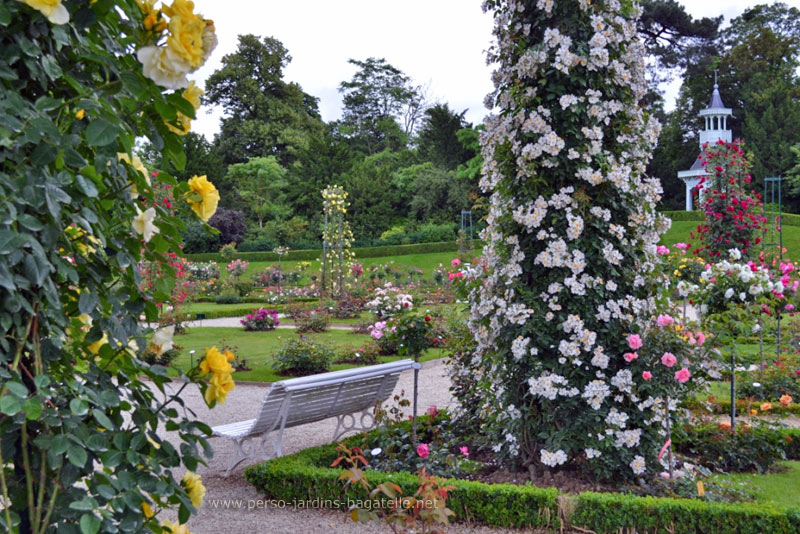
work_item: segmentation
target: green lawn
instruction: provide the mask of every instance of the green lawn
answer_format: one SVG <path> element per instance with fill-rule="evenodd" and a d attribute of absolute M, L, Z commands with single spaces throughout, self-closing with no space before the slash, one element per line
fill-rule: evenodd
<path fill-rule="evenodd" d="M 690 243 L 695 246 L 699 244 L 699 239 L 697 239 L 696 229 L 699 222 L 693 221 L 673 221 L 670 230 L 662 236 L 661 243 L 669 247 L 678 242 Z M 785 258 L 797 260 L 800 255 L 800 227 L 792 226 L 785 226 L 782 228 L 783 238 L 783 246 L 788 250 L 784 257 Z M 695 240 L 690 237 L 690 232 L 695 232 Z"/>
<path fill-rule="evenodd" d="M 715 475 L 711 477 L 713 481 L 731 485 L 752 495 L 757 503 L 771 504 L 786 508 L 795 508 L 800 509 L 800 461 L 787 461 L 779 464 L 786 469 L 781 472 L 762 475 L 754 474 L 743 474 Z"/>
<path fill-rule="evenodd" d="M 293 330 L 280 329 L 267 332 L 247 332 L 239 328 L 211 327 L 197 327 L 189 329 L 187 334 L 176 336 L 174 342 L 182 348 L 181 355 L 172 363 L 186 372 L 191 366 L 189 350 L 195 350 L 194 363 L 203 357 L 205 349 L 212 346 L 221 348 L 223 344 L 235 347 L 234 351 L 240 359 L 246 359 L 251 371 L 234 373 L 234 380 L 271 382 L 288 378 L 277 374 L 271 369 L 272 356 L 282 345 L 286 339 L 296 336 Z M 368 343 L 370 336 L 354 334 L 348 331 L 332 330 L 321 334 L 306 334 L 308 338 L 320 343 L 327 343 L 341 350 L 347 349 L 354 351 Z M 421 362 L 444 357 L 444 351 L 437 349 L 427 351 Z M 332 366 L 331 370 L 345 369 L 354 366 L 347 364 L 337 364 Z M 385 362 L 397 360 L 397 356 L 381 358 Z"/>
<path fill-rule="evenodd" d="M 366 269 L 368 266 L 386 264 L 394 260 L 393 270 L 401 272 L 407 277 L 407 268 L 412 266 L 421 269 L 425 278 L 430 278 L 434 269 L 441 264 L 448 268 L 451 260 L 458 254 L 451 252 L 444 253 L 415 254 L 387 257 L 368 258 L 362 259 L 356 258 L 356 262 L 361 263 Z M 246 279 L 274 264 L 278 266 L 278 262 L 257 261 L 249 263 L 248 268 L 242 278 Z M 293 261 L 283 261 L 279 264 L 284 272 L 292 271 L 301 262 Z M 305 271 L 307 283 L 309 274 L 317 274 L 320 269 L 319 261 L 312 261 L 310 266 Z M 224 263 L 219 261 L 222 279 L 227 276 Z M 390 275 L 389 279 L 394 280 Z"/>

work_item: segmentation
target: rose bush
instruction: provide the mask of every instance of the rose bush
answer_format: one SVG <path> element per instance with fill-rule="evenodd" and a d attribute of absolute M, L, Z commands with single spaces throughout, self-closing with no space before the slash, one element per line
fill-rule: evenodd
<path fill-rule="evenodd" d="M 164 366 L 147 364 L 139 358 L 146 350 L 158 357 L 173 348 L 169 329 L 150 334 L 139 321 L 156 322 L 159 302 L 169 302 L 176 286 L 176 269 L 169 254 L 179 252 L 181 223 L 170 211 L 172 201 L 160 194 L 170 186 L 173 201 L 187 201 L 203 216 L 214 213 L 216 188 L 208 182 L 200 192 L 174 179 L 168 172 L 185 164 L 181 133 L 186 130 L 199 102 L 186 76 L 204 62 L 215 46 L 214 25 L 193 12 L 192 3 L 181 0 L 157 7 L 155 2 L 124 0 L 118 2 L 0 1 L 0 152 L 0 282 L 3 304 L 0 310 L 0 486 L 4 505 L 0 515 L 1 530 L 24 533 L 75 532 L 162 531 L 157 514 L 168 507 L 178 511 L 172 528 L 180 530 L 201 502 L 202 484 L 196 477 L 182 485 L 179 472 L 197 470 L 210 428 L 183 415 L 181 391 L 195 381 L 212 406 L 234 385 L 222 366 L 209 367 L 210 384 L 198 367 L 173 384 Z M 146 137 L 160 153 L 163 169 L 153 177 L 133 153 L 137 137 Z M 139 264 L 160 269 L 150 285 L 144 283 Z M 161 439 L 159 427 L 174 431 L 179 448 Z"/>

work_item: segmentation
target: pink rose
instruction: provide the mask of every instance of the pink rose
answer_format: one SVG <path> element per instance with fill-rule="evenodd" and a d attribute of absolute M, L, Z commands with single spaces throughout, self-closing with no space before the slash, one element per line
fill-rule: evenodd
<path fill-rule="evenodd" d="M 698 332 L 696 333 L 697 345 L 701 347 L 704 343 L 706 339 L 706 337 L 703 332 Z"/>
<path fill-rule="evenodd" d="M 671 326 L 674 324 L 674 320 L 670 315 L 666 314 L 663 314 L 658 316 L 657 321 L 658 326 L 664 327 L 667 326 Z"/>
<path fill-rule="evenodd" d="M 633 334 L 629 336 L 628 335 L 627 340 L 628 344 L 631 349 L 636 350 L 642 347 L 643 343 L 639 335 L 637 334 Z"/>
<path fill-rule="evenodd" d="M 665 353 L 664 353 L 661 359 L 662 364 L 668 367 L 673 367 L 677 362 L 677 358 L 671 353 L 667 352 Z"/>
<path fill-rule="evenodd" d="M 628 353 L 624 354 L 624 359 L 629 363 L 638 358 L 638 353 L 634 352 L 632 353 Z"/>
<path fill-rule="evenodd" d="M 644 371 L 642 374 L 643 379 L 645 380 L 649 380 L 653 377 L 652 376 L 651 372 L 647 371 Z"/>
<path fill-rule="evenodd" d="M 457 267 L 461 265 L 461 261 L 457 258 L 454 258 L 451 262 L 451 266 L 453 267 Z"/>
<path fill-rule="evenodd" d="M 469 451 L 467 446 L 461 446 L 459 449 L 462 455 L 466 457 L 469 457 Z"/>
<path fill-rule="evenodd" d="M 417 446 L 417 453 L 421 458 L 426 459 L 429 455 L 429 447 L 427 444 L 421 443 Z"/>
<path fill-rule="evenodd" d="M 439 413 L 437 408 L 436 405 L 433 405 L 428 408 L 427 413 L 432 417 L 436 417 L 438 414 Z"/>
<path fill-rule="evenodd" d="M 662 245 L 658 245 L 656 250 L 658 255 L 666 255 L 670 252 L 668 248 Z"/>
<path fill-rule="evenodd" d="M 688 381 L 691 376 L 690 370 L 684 367 L 675 373 L 674 378 L 682 384 Z"/>
<path fill-rule="evenodd" d="M 676 243 L 674 246 L 679 249 L 684 250 L 689 248 L 689 245 L 681 242 L 682 243 Z"/>

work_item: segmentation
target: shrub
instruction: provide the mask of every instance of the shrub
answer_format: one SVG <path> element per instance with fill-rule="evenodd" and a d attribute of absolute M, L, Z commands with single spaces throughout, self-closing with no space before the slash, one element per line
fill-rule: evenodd
<path fill-rule="evenodd" d="M 365 305 L 364 299 L 354 297 L 348 294 L 338 300 L 331 306 L 332 308 L 331 314 L 338 319 L 349 319 L 358 317 L 364 309 Z"/>
<path fill-rule="evenodd" d="M 212 234 L 207 231 L 202 223 L 196 222 L 190 222 L 182 233 L 183 243 L 183 252 L 186 254 L 204 254 L 208 255 L 208 260 L 216 260 L 219 256 L 215 253 L 219 250 L 220 244 L 219 235 Z M 196 260 L 200 262 L 205 260 Z"/>
<path fill-rule="evenodd" d="M 358 365 L 372 365 L 378 363 L 381 353 L 379 347 L 373 343 L 369 343 L 355 350 L 349 349 L 344 349 L 337 360 L 337 363 L 346 363 Z"/>
<path fill-rule="evenodd" d="M 328 312 L 324 309 L 317 308 L 313 309 L 307 309 L 294 318 L 297 333 L 319 333 L 327 331 L 330 323 L 330 318 Z"/>
<path fill-rule="evenodd" d="M 164 352 L 160 356 L 150 350 L 141 355 L 142 360 L 151 365 L 156 365 L 169 366 L 181 353 L 182 347 L 173 344 L 173 348 Z"/>
<path fill-rule="evenodd" d="M 240 321 L 243 326 L 245 331 L 267 331 L 274 330 L 280 323 L 277 311 L 273 309 L 257 308 L 245 317 L 245 318 Z"/>
<path fill-rule="evenodd" d="M 428 223 L 420 226 L 417 231 L 420 235 L 422 242 L 432 242 L 455 241 L 457 237 L 456 231 L 457 225 L 453 223 L 438 224 Z"/>
<path fill-rule="evenodd" d="M 336 353 L 334 349 L 327 345 L 313 342 L 304 336 L 288 339 L 281 348 L 274 356 L 273 369 L 280 374 L 295 376 L 305 376 L 329 371 L 330 364 L 336 359 Z"/>
<path fill-rule="evenodd" d="M 214 298 L 214 302 L 217 304 L 237 304 L 242 302 L 241 297 L 238 292 L 232 289 L 230 289 L 223 292 Z"/>
<path fill-rule="evenodd" d="M 220 276 L 220 270 L 218 264 L 213 261 L 208 262 L 191 262 L 187 263 L 187 268 L 190 280 L 201 281 L 207 281 L 213 279 L 218 279 Z"/>
<path fill-rule="evenodd" d="M 222 209 L 218 209 L 214 216 L 210 217 L 209 224 L 219 231 L 219 242 L 227 244 L 232 243 L 238 244 L 243 241 L 247 231 L 243 212 L 236 210 Z"/>
<path fill-rule="evenodd" d="M 247 270 L 249 263 L 245 260 L 239 259 L 235 259 L 226 265 L 226 270 L 228 274 L 232 277 L 237 278 L 244 274 Z"/>
<path fill-rule="evenodd" d="M 771 427 L 765 424 L 752 425 L 741 423 L 737 425 L 735 431 L 731 432 L 730 425 L 726 422 L 718 424 L 677 425 L 673 434 L 677 450 L 692 457 L 697 463 L 713 470 L 729 472 L 742 472 L 755 471 L 762 473 L 766 471 L 777 461 L 785 458 L 785 449 L 782 436 Z"/>
<path fill-rule="evenodd" d="M 737 373 L 737 380 L 740 385 L 738 394 L 747 397 L 752 397 L 758 400 L 778 401 L 785 394 L 800 402 L 800 363 L 796 355 L 779 357 L 771 362 L 765 362 L 763 373 L 752 372 L 742 373 Z"/>

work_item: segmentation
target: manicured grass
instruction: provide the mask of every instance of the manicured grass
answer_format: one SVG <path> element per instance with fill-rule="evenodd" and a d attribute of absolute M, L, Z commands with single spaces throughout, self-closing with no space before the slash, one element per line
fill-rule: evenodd
<path fill-rule="evenodd" d="M 752 495 L 757 503 L 768 503 L 785 508 L 795 508 L 800 510 L 800 461 L 787 461 L 779 464 L 786 469 L 781 472 L 761 475 L 755 474 L 742 474 L 716 475 L 712 477 L 713 481 L 731 485 Z"/>
<path fill-rule="evenodd" d="M 183 312 L 190 315 L 190 319 L 194 320 L 199 312 L 206 314 L 206 318 L 221 317 L 239 317 L 244 316 L 251 312 L 253 309 L 261 307 L 270 308 L 268 304 L 245 303 L 233 304 L 224 304 L 206 303 L 193 303 L 185 305 L 181 308 Z"/>
<path fill-rule="evenodd" d="M 414 254 L 391 257 L 366 258 L 362 260 L 357 257 L 355 261 L 362 264 L 366 268 L 373 265 L 381 265 L 394 261 L 393 271 L 402 272 L 404 279 L 408 277 L 408 267 L 415 267 L 423 270 L 423 278 L 430 279 L 434 270 L 441 264 L 448 268 L 451 260 L 458 254 L 451 252 L 443 252 L 445 253 Z M 278 265 L 278 262 L 249 262 L 248 268 L 241 279 L 247 279 L 273 265 Z M 319 275 L 320 265 L 319 261 L 312 261 L 310 266 L 304 272 L 304 281 L 308 282 L 312 274 Z M 299 261 L 283 261 L 279 264 L 284 272 L 289 272 L 295 269 Z M 227 276 L 224 264 L 220 263 L 221 276 L 224 280 Z M 394 280 L 393 275 L 389 275 L 386 280 Z"/>
<path fill-rule="evenodd" d="M 700 244 L 696 231 L 699 222 L 691 221 L 673 221 L 670 230 L 662 236 L 661 243 L 669 247 L 678 242 L 690 243 L 695 246 Z M 800 227 L 792 226 L 785 226 L 782 228 L 783 238 L 783 247 L 788 249 L 783 258 L 797 260 L 800 258 Z M 692 231 L 695 235 L 695 240 L 690 237 Z"/>
<path fill-rule="evenodd" d="M 203 358 L 205 349 L 212 346 L 222 347 L 223 344 L 235 347 L 234 351 L 240 360 L 246 359 L 251 371 L 234 373 L 234 380 L 270 382 L 290 378 L 278 375 L 271 369 L 272 355 L 283 345 L 284 341 L 297 335 L 293 330 L 280 329 L 267 332 L 247 332 L 240 328 L 211 327 L 190 328 L 187 334 L 176 336 L 175 343 L 182 347 L 181 355 L 172 363 L 184 371 L 188 370 L 191 366 L 189 350 L 195 350 L 194 363 Z M 341 351 L 355 351 L 370 341 L 370 336 L 354 334 L 348 331 L 332 330 L 319 334 L 305 334 L 309 338 L 318 343 L 328 343 Z M 444 351 L 437 349 L 427 351 L 421 361 L 436 359 L 444 356 Z M 330 370 L 337 370 L 355 366 L 347 364 L 337 364 L 332 366 Z M 396 356 L 380 358 L 382 362 L 398 360 Z"/>

